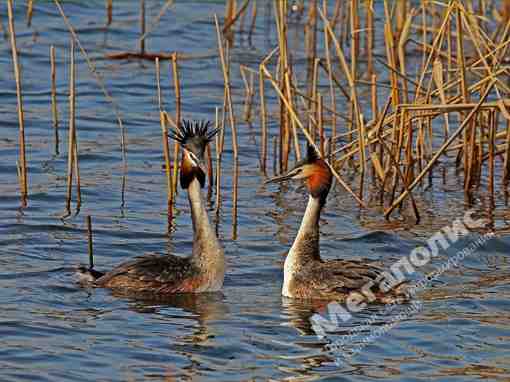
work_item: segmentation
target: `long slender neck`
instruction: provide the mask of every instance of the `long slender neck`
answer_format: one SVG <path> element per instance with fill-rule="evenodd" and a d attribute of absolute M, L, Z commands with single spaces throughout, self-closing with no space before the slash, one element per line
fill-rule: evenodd
<path fill-rule="evenodd" d="M 320 198 L 315 198 L 310 195 L 308 202 L 298 233 L 290 250 L 288 256 L 289 261 L 296 263 L 304 263 L 310 260 L 320 260 L 319 241 L 319 221 L 322 205 Z"/>
<path fill-rule="evenodd" d="M 212 267 L 224 267 L 224 257 L 222 248 L 209 221 L 206 209 L 202 200 L 200 183 L 197 179 L 193 179 L 187 188 L 191 211 L 194 234 L 192 256 L 194 262 L 200 267 L 204 267 L 209 269 Z"/>

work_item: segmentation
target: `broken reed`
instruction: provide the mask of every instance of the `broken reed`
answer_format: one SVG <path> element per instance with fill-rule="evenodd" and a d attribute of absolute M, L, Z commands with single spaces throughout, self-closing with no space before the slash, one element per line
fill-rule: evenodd
<path fill-rule="evenodd" d="M 94 266 L 93 253 L 93 237 L 92 224 L 92 220 L 90 215 L 86 215 L 87 233 L 88 248 L 89 262 L 89 270 L 93 270 Z"/>
<path fill-rule="evenodd" d="M 280 172 L 288 168 L 288 161 L 300 159 L 300 143 L 302 135 L 323 155 L 329 152 L 328 159 L 337 179 L 363 206 L 369 190 L 374 190 L 381 195 L 387 217 L 407 199 L 411 201 L 415 218 L 419 219 L 416 202 L 411 198 L 414 188 L 433 178 L 432 173 L 439 162 L 452 164 L 463 177 L 466 194 L 486 183 L 489 196 L 493 200 L 498 177 L 502 179 L 501 185 L 507 186 L 510 175 L 510 90 L 506 68 L 510 37 L 510 14 L 507 4 L 490 1 L 453 0 L 441 7 L 424 0 L 418 3 L 405 0 L 395 2 L 314 0 L 304 3 L 305 21 L 301 31 L 304 43 L 303 50 L 290 52 L 290 18 L 294 16 L 286 1 L 272 3 L 272 16 L 277 47 L 262 59 L 258 68 L 241 67 L 245 90 L 245 117 L 257 107 L 251 104 L 257 102 L 260 115 L 260 165 L 262 172 L 267 173 L 268 142 L 276 140 L 274 159 Z M 235 1 L 228 1 L 224 25 L 232 32 L 236 24 L 231 22 Z M 357 182 L 350 187 L 339 174 L 352 173 L 357 175 Z M 252 74 L 258 75 L 258 97 L 253 97 L 251 79 Z M 276 95 L 279 101 L 278 110 L 266 102 L 269 95 Z M 269 132 L 267 126 L 271 120 L 277 121 L 278 130 Z M 411 63 L 421 58 L 421 68 L 413 73 Z M 502 160 L 502 176 L 498 176 L 497 158 Z M 374 12 L 381 12 L 384 20 L 375 22 Z M 370 102 L 359 103 L 362 93 Z M 385 101 L 384 112 L 380 111 L 379 101 Z M 376 45 L 373 36 L 383 36 Z M 299 63 L 300 56 L 306 58 L 305 65 Z"/>

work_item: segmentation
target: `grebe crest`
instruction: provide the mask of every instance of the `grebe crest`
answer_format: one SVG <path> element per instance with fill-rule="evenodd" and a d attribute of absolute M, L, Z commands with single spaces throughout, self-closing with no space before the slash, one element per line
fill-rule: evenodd
<path fill-rule="evenodd" d="M 187 189 L 193 179 L 197 179 L 202 187 L 204 187 L 206 175 L 205 176 L 204 155 L 207 145 L 218 132 L 220 128 L 210 129 L 210 121 L 193 121 L 183 120 L 179 125 L 176 132 L 169 132 L 168 136 L 180 143 L 183 149 L 180 177 L 180 181 L 182 189 Z"/>

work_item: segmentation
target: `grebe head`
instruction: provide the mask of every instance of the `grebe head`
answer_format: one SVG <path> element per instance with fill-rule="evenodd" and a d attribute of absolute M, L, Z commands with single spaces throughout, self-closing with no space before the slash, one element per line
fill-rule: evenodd
<path fill-rule="evenodd" d="M 307 145 L 307 157 L 296 163 L 296 165 L 284 175 L 278 176 L 268 180 L 266 183 L 277 182 L 281 182 L 292 179 L 303 179 L 310 195 L 315 198 L 320 198 L 321 202 L 324 203 L 332 183 L 332 173 L 325 161 L 318 156 L 313 146 Z"/>
<path fill-rule="evenodd" d="M 186 190 L 195 177 L 203 188 L 205 183 L 205 177 L 204 154 L 207 145 L 217 133 L 219 129 L 213 129 L 209 130 L 210 122 L 200 121 L 202 122 L 183 120 L 176 132 L 168 132 L 170 137 L 180 143 L 183 150 L 181 165 L 180 177 L 181 187 Z"/>

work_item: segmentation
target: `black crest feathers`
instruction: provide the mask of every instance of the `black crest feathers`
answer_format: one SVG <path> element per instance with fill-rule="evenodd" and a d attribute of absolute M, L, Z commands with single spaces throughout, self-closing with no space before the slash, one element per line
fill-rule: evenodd
<path fill-rule="evenodd" d="M 219 132 L 219 128 L 209 130 L 211 123 L 210 121 L 196 121 L 182 120 L 175 132 L 168 132 L 168 136 L 183 145 L 186 145 L 190 140 L 195 139 L 199 139 L 204 146 L 211 141 L 214 136 Z"/>
<path fill-rule="evenodd" d="M 308 143 L 307 144 L 307 151 L 306 162 L 310 164 L 311 163 L 313 163 L 319 159 L 319 157 L 314 147 Z"/>

